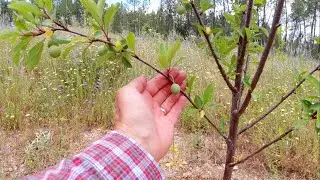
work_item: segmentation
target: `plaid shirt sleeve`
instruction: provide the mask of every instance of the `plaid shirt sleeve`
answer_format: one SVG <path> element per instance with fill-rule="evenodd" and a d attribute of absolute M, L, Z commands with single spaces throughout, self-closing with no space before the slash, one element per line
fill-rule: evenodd
<path fill-rule="evenodd" d="M 150 154 L 137 144 L 134 140 L 127 136 L 116 131 L 112 131 L 99 140 L 92 144 L 82 152 L 69 159 L 62 160 L 59 164 L 40 173 L 26 178 L 31 180 L 36 179 L 112 179 L 151 179 L 155 180 L 160 179 L 165 179 L 163 173 L 158 164 Z"/>

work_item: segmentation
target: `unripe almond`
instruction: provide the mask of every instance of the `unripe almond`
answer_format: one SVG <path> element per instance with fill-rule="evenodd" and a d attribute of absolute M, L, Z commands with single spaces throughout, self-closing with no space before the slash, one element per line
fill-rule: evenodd
<path fill-rule="evenodd" d="M 102 56 L 108 52 L 108 48 L 104 45 L 99 47 L 98 48 L 98 55 L 101 56 Z"/>
<path fill-rule="evenodd" d="M 49 48 L 48 52 L 49 50 L 49 55 L 54 58 L 58 58 L 60 56 L 61 52 L 61 51 L 60 47 L 53 45 Z"/>
<path fill-rule="evenodd" d="M 182 15 L 186 13 L 186 8 L 183 6 L 179 6 L 177 9 L 177 13 L 180 15 Z"/>
<path fill-rule="evenodd" d="M 180 87 L 178 84 L 172 84 L 171 89 L 172 94 L 176 94 L 180 93 L 181 88 Z"/>

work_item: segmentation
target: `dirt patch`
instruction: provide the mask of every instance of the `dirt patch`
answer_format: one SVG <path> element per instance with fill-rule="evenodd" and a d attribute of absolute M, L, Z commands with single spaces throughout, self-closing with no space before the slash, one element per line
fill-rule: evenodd
<path fill-rule="evenodd" d="M 168 179 L 222 179 L 222 176 L 224 168 L 223 159 L 226 147 L 222 140 L 212 134 L 206 135 L 177 133 L 175 136 L 174 144 L 167 155 L 160 163 Z M 41 166 L 35 166 L 35 168 L 30 168 L 26 162 L 26 149 L 38 136 L 33 135 L 36 133 L 24 132 L 15 132 L 7 133 L 3 131 L 0 131 L 0 179 L 17 179 L 31 173 L 39 171 L 44 168 L 53 165 L 66 157 L 77 153 L 94 141 L 102 137 L 107 131 L 100 129 L 94 129 L 96 130 L 85 131 L 71 136 L 67 141 L 69 145 L 65 149 L 61 155 L 51 157 L 41 156 L 51 160 L 38 162 Z M 235 167 L 233 178 L 235 180 L 239 180 L 272 179 L 264 167 L 261 162 L 254 160 L 247 164 Z M 52 150 L 58 151 L 58 143 L 54 143 L 49 147 L 51 148 L 50 153 Z M 58 136 L 52 135 L 51 138 L 58 138 Z M 295 178 L 281 178 L 284 179 L 297 179 Z"/>

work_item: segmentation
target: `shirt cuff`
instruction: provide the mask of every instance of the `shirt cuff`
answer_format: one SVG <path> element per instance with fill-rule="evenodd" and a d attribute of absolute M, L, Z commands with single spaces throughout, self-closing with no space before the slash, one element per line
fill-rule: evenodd
<path fill-rule="evenodd" d="M 139 145 L 138 145 L 136 141 L 130 137 L 122 133 L 116 131 L 112 131 L 106 135 L 101 139 L 95 142 L 83 152 L 77 156 L 85 159 L 93 164 L 95 169 L 100 172 L 102 176 L 106 179 L 112 179 L 116 178 L 125 179 L 166 179 L 163 172 L 159 165 L 155 160 L 152 155 Z"/>

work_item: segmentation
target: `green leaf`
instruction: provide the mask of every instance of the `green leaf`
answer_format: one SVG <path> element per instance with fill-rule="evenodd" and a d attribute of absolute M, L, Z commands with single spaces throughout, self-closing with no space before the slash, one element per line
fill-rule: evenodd
<path fill-rule="evenodd" d="M 310 75 L 306 77 L 306 80 L 314 86 L 318 91 L 319 94 L 320 91 L 320 80 L 319 80 L 313 76 L 311 75 Z"/>
<path fill-rule="evenodd" d="M 243 79 L 243 82 L 245 87 L 250 89 L 251 87 L 251 83 L 250 76 L 246 75 L 245 75 Z"/>
<path fill-rule="evenodd" d="M 64 52 L 62 54 L 62 58 L 65 59 L 66 59 L 69 54 L 76 46 L 75 44 L 74 44 L 70 46 L 65 48 Z"/>
<path fill-rule="evenodd" d="M 248 41 L 251 39 L 252 32 L 251 31 L 249 28 L 245 28 L 245 30 Z"/>
<path fill-rule="evenodd" d="M 13 52 L 12 57 L 12 61 L 16 64 L 18 64 L 20 61 L 21 52 L 25 51 L 32 38 L 31 36 L 23 36 L 25 37 L 21 37 L 19 42 L 15 45 L 12 52 Z"/>
<path fill-rule="evenodd" d="M 258 53 L 263 51 L 264 49 L 264 47 L 260 45 L 256 42 L 249 42 L 248 48 L 248 52 L 253 53 Z"/>
<path fill-rule="evenodd" d="M 24 21 L 25 19 L 27 23 L 28 21 L 32 23 L 33 24 L 37 23 L 35 22 L 35 18 L 31 12 L 23 13 L 20 12 L 20 13 L 24 19 Z"/>
<path fill-rule="evenodd" d="M 229 23 L 233 24 L 235 21 L 235 17 L 232 15 L 226 12 L 225 11 L 224 16 Z"/>
<path fill-rule="evenodd" d="M 4 29 L 6 30 L 1 30 L 0 33 L 0 42 L 6 39 L 7 39 L 19 36 L 20 35 L 16 30 L 12 29 Z"/>
<path fill-rule="evenodd" d="M 102 20 L 102 16 L 101 18 L 98 13 L 98 9 L 97 4 L 93 1 L 95 0 L 80 0 L 81 3 L 86 10 L 90 13 L 94 20 L 100 24 L 101 24 Z"/>
<path fill-rule="evenodd" d="M 170 47 L 168 49 L 168 59 L 169 65 L 171 64 L 172 60 L 176 55 L 176 54 L 180 48 L 181 47 L 181 43 L 180 41 L 176 41 L 174 44 L 170 45 Z"/>
<path fill-rule="evenodd" d="M 203 96 L 203 103 L 204 105 L 210 102 L 212 98 L 213 92 L 215 87 L 214 84 L 210 84 L 205 90 Z"/>
<path fill-rule="evenodd" d="M 63 44 L 69 44 L 71 42 L 71 38 L 69 37 L 60 36 L 54 35 L 48 43 L 48 47 L 49 47 L 53 45 L 58 45 L 56 46 Z"/>
<path fill-rule="evenodd" d="M 269 37 L 269 33 L 267 29 L 263 27 L 259 27 L 260 29 L 266 37 Z"/>
<path fill-rule="evenodd" d="M 127 44 L 129 49 L 133 51 L 135 51 L 135 34 L 131 32 L 127 35 Z"/>
<path fill-rule="evenodd" d="M 106 12 L 104 19 L 104 26 L 107 31 L 109 30 L 110 26 L 112 23 L 115 15 L 117 11 L 118 11 L 120 7 L 120 3 L 114 3 L 116 4 L 112 4 L 108 10 Z"/>
<path fill-rule="evenodd" d="M 170 65 L 168 59 L 168 45 L 163 43 L 160 46 L 159 62 L 162 68 L 163 68 L 167 69 L 169 66 Z"/>
<path fill-rule="evenodd" d="M 101 17 L 102 19 L 103 15 L 105 6 L 106 0 L 99 0 L 97 4 L 98 9 L 98 13 L 99 17 Z"/>
<path fill-rule="evenodd" d="M 122 62 L 126 68 L 132 68 L 132 65 L 130 61 L 131 57 L 127 55 L 123 55 L 121 58 Z"/>
<path fill-rule="evenodd" d="M 296 129 L 300 129 L 306 126 L 311 119 L 299 119 L 293 123 L 293 127 Z"/>
<path fill-rule="evenodd" d="M 44 45 L 44 43 L 45 39 L 41 40 L 43 41 L 38 42 L 35 46 L 31 48 L 28 54 L 28 56 L 26 62 L 26 66 L 30 69 L 32 69 L 38 65 L 41 57 Z"/>
<path fill-rule="evenodd" d="M 320 102 L 318 102 L 316 103 L 311 105 L 310 108 L 312 110 L 320 111 Z"/>
<path fill-rule="evenodd" d="M 231 59 L 230 64 L 228 66 L 228 73 L 226 74 L 230 75 L 234 72 L 236 65 L 236 55 L 233 55 Z"/>
<path fill-rule="evenodd" d="M 201 98 L 200 98 L 197 94 L 194 99 L 194 102 L 197 108 L 200 109 L 203 107 L 203 102 Z"/>
<path fill-rule="evenodd" d="M 224 57 L 226 57 L 233 49 L 237 47 L 237 46 L 232 39 L 229 38 L 224 36 L 220 36 L 222 37 L 215 38 L 214 41 L 215 47 L 219 56 Z"/>
<path fill-rule="evenodd" d="M 21 18 L 20 14 L 19 16 L 18 13 L 14 12 L 13 17 L 14 24 L 17 29 L 17 30 L 22 31 L 28 31 L 28 28 L 26 22 L 28 22 L 24 20 L 22 16 Z"/>
<path fill-rule="evenodd" d="M 103 34 L 101 30 L 97 30 L 96 32 L 95 30 L 94 36 L 97 38 L 101 37 Z"/>
<path fill-rule="evenodd" d="M 260 6 L 264 6 L 266 4 L 266 0 L 254 0 L 254 5 L 260 7 Z"/>
<path fill-rule="evenodd" d="M 23 1 L 15 1 L 11 3 L 10 2 L 9 8 L 17 11 L 21 13 L 21 14 L 25 14 L 30 12 L 31 13 L 37 16 L 39 16 L 43 15 L 43 14 L 38 7 L 30 3 Z"/>
<path fill-rule="evenodd" d="M 209 0 L 201 0 L 200 2 L 200 6 L 203 13 L 204 12 L 209 9 L 214 7 L 214 5 L 210 3 L 213 1 Z"/>
<path fill-rule="evenodd" d="M 242 4 L 240 8 L 242 12 L 246 11 L 247 10 L 247 6 L 248 5 L 244 4 L 243 5 Z"/>
<path fill-rule="evenodd" d="M 196 77 L 194 76 L 189 76 L 189 78 L 187 80 L 187 93 L 190 94 L 192 90 L 194 83 L 196 79 Z"/>
<path fill-rule="evenodd" d="M 203 38 L 204 34 L 204 30 L 205 31 L 204 27 L 197 23 L 192 24 L 196 26 L 198 31 L 201 37 L 202 36 Z"/>
<path fill-rule="evenodd" d="M 117 40 L 119 41 L 116 41 L 115 45 L 115 49 L 117 52 L 121 52 L 122 51 L 124 46 L 122 45 L 121 41 Z"/>
<path fill-rule="evenodd" d="M 39 6 L 37 7 L 43 8 L 44 6 L 44 4 L 42 0 L 34 0 L 34 2 Z"/>
<path fill-rule="evenodd" d="M 317 43 L 315 44 L 320 44 L 320 38 L 313 38 L 313 40 Z"/>
<path fill-rule="evenodd" d="M 207 45 L 207 43 L 205 42 L 201 42 L 196 46 L 199 48 L 201 48 Z"/>
<path fill-rule="evenodd" d="M 46 8 L 49 13 L 51 13 L 53 9 L 53 5 L 52 0 L 43 0 L 43 1 L 45 4 Z"/>
<path fill-rule="evenodd" d="M 305 76 L 307 72 L 308 71 L 302 71 L 301 73 L 296 69 L 294 69 L 294 75 L 297 83 L 301 81 Z"/>
<path fill-rule="evenodd" d="M 234 27 L 235 31 L 242 37 L 244 37 L 244 34 L 242 29 L 237 27 Z"/>
<path fill-rule="evenodd" d="M 106 63 L 106 60 L 111 60 L 115 58 L 116 57 L 116 53 L 112 51 L 108 51 L 107 53 L 102 56 L 99 56 L 97 59 L 97 66 L 100 67 L 104 64 L 105 61 Z"/>
<path fill-rule="evenodd" d="M 300 101 L 303 105 L 305 109 L 310 109 L 310 106 L 313 104 L 309 101 L 304 99 Z"/>

